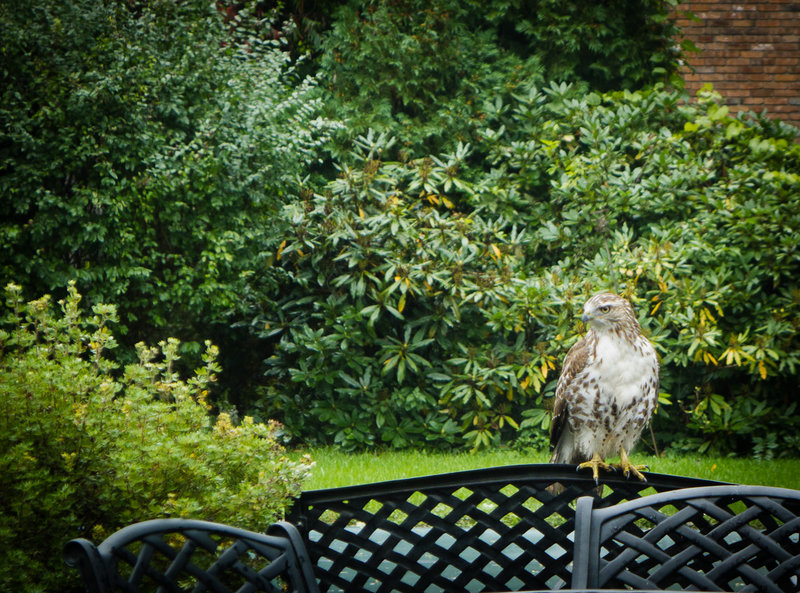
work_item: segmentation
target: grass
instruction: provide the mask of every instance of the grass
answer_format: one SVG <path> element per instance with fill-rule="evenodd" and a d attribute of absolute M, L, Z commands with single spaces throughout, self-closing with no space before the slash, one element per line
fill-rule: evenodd
<path fill-rule="evenodd" d="M 472 454 L 464 452 L 445 453 L 418 451 L 391 451 L 376 453 L 346 453 L 330 447 L 308 450 L 316 463 L 311 477 L 305 484 L 306 490 L 338 487 L 496 466 L 548 462 L 549 454 L 542 452 L 524 452 L 508 450 L 493 450 Z M 800 490 L 800 459 L 783 459 L 768 461 L 745 459 L 699 457 L 660 457 L 633 454 L 632 462 L 647 464 L 652 472 L 710 479 L 733 483 L 777 486 Z"/>

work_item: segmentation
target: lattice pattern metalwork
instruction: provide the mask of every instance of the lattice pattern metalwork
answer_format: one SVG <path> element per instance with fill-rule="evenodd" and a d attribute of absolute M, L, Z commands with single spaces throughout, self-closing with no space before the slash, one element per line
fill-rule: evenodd
<path fill-rule="evenodd" d="M 300 526 L 322 592 L 439 593 L 454 591 L 511 591 L 559 588 L 570 584 L 573 555 L 573 538 L 576 498 L 592 492 L 600 507 L 667 490 L 709 484 L 714 482 L 647 473 L 648 482 L 628 481 L 620 476 L 606 476 L 599 493 L 591 479 L 575 472 L 575 467 L 546 464 L 502 467 L 345 488 L 305 492 L 296 504 L 288 520 Z M 554 493 L 552 487 L 557 482 L 564 487 L 562 492 Z"/>
<path fill-rule="evenodd" d="M 68 564 L 81 568 L 88 591 L 103 593 L 118 591 L 129 593 L 165 592 L 264 593 L 282 593 L 286 591 L 317 591 L 309 566 L 304 574 L 292 540 L 294 527 L 285 523 L 274 527 L 281 535 L 264 535 L 210 522 L 175 519 L 145 521 L 122 529 L 96 547 L 91 542 L 81 539 L 70 542 L 65 549 L 65 559 Z M 297 542 L 303 550 L 302 543 L 295 529 Z"/>
<path fill-rule="evenodd" d="M 576 566 L 574 587 L 655 589 L 725 591 L 800 592 L 800 491 L 756 486 L 719 486 L 683 490 L 650 496 L 611 508 L 592 509 L 593 501 L 588 499 L 579 500 L 576 557 L 586 558 L 585 568 Z"/>

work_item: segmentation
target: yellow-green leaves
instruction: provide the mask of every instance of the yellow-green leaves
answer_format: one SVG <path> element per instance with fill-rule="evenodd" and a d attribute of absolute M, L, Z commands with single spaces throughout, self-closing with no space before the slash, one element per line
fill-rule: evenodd
<path fill-rule="evenodd" d="M 6 327 L 0 334 L 0 488 L 4 495 L 0 524 L 7 545 L 0 548 L 0 587 L 15 590 L 63 590 L 70 587 L 75 576 L 50 561 L 59 555 L 64 541 L 80 535 L 100 540 L 123 525 L 155 517 L 178 516 L 210 519 L 263 531 L 282 514 L 289 497 L 296 495 L 311 466 L 311 460 L 288 461 L 279 442 L 282 427 L 274 422 L 260 423 L 246 416 L 240 423 L 228 412 L 211 416 L 208 394 L 219 372 L 216 347 L 207 342 L 202 364 L 188 380 L 177 370 L 179 341 L 169 338 L 155 347 L 137 344 L 138 359 L 120 370 L 106 356 L 115 343 L 109 324 L 114 322 L 114 308 L 97 303 L 89 315 L 80 306 L 81 296 L 72 283 L 55 311 L 50 298 L 23 303 L 19 286 L 8 285 Z"/>

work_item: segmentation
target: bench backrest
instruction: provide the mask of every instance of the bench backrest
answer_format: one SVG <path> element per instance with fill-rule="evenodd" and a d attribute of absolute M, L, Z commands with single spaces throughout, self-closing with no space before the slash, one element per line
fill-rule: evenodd
<path fill-rule="evenodd" d="M 272 526 L 266 535 L 211 522 L 180 519 L 159 519 L 134 524 L 117 531 L 97 546 L 85 539 L 74 539 L 65 546 L 64 557 L 67 564 L 80 569 L 86 590 L 92 593 L 200 592 L 229 593 L 237 591 L 275 593 L 294 591 L 301 593 L 319 593 L 300 536 L 295 527 L 287 523 L 279 523 Z"/>
<path fill-rule="evenodd" d="M 612 507 L 596 508 L 592 497 L 581 498 L 577 506 L 575 565 L 572 588 L 688 590 L 721 591 L 800 592 L 800 492 L 781 488 L 727 485 L 684 489 L 649 496 Z"/>
<path fill-rule="evenodd" d="M 571 582 L 575 501 L 589 492 L 596 497 L 596 506 L 607 506 L 653 493 L 693 486 L 715 484 L 709 481 L 647 473 L 648 483 L 628 480 L 619 475 L 604 475 L 599 493 L 592 480 L 569 465 L 538 464 L 501 467 L 303 493 L 287 519 L 300 527 L 322 592 L 387 593 L 512 591 L 561 588 Z"/>

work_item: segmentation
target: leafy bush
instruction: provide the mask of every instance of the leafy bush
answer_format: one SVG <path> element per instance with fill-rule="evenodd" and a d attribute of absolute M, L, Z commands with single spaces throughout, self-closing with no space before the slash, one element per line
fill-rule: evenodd
<path fill-rule="evenodd" d="M 171 334 L 195 342 L 198 355 L 209 329 L 237 300 L 239 274 L 251 268 L 253 254 L 269 229 L 268 218 L 294 186 L 292 179 L 313 167 L 332 125 L 317 116 L 321 104 L 314 97 L 313 80 L 299 80 L 281 52 L 253 38 L 246 47 L 234 44 L 220 15 L 208 1 L 127 3 L 72 0 L 57 3 L 35 0 L 22 6 L 0 5 L 0 27 L 4 66 L 0 75 L 0 117 L 5 123 L 0 132 L 0 276 L 5 282 L 24 277 L 31 295 L 61 290 L 72 278 L 90 302 L 114 302 L 119 306 L 121 339 L 128 335 L 157 340 Z"/>
<path fill-rule="evenodd" d="M 522 1 L 406 0 L 394 2 L 351 0 L 339 8 L 321 46 L 320 69 L 328 95 L 328 110 L 347 121 L 348 139 L 370 128 L 388 132 L 399 139 L 403 149 L 414 154 L 454 150 L 458 143 L 470 142 L 484 115 L 483 102 L 514 93 L 521 84 L 545 81 L 582 82 L 597 90 L 636 88 L 668 79 L 679 85 L 674 37 L 678 31 L 668 18 L 668 3 L 658 0 L 565 3 L 555 0 Z"/>
<path fill-rule="evenodd" d="M 484 134 L 496 168 L 488 183 L 493 191 L 478 205 L 517 212 L 529 231 L 528 256 L 539 264 L 537 273 L 556 273 L 565 286 L 556 290 L 571 299 L 598 289 L 620 290 L 634 299 L 662 356 L 662 388 L 678 404 L 661 424 L 671 442 L 677 433 L 689 437 L 692 448 L 768 455 L 797 454 L 795 405 L 800 295 L 796 284 L 800 263 L 793 244 L 800 227 L 800 147 L 792 142 L 798 130 L 755 116 L 732 117 L 718 95 L 705 89 L 695 105 L 682 104 L 680 95 L 657 89 L 634 93 L 586 94 L 564 85 L 543 90 L 533 89 L 508 109 L 497 109 L 493 124 Z"/>
<path fill-rule="evenodd" d="M 7 286 L 11 330 L 0 333 L 0 449 L 0 535 L 5 543 L 0 552 L 0 589 L 28 591 L 51 590 L 66 591 L 77 587 L 75 571 L 68 571 L 59 560 L 63 543 L 79 535 L 99 540 L 125 524 L 158 516 L 189 516 L 263 529 L 281 514 L 288 498 L 299 493 L 300 485 L 310 468 L 309 461 L 289 462 L 278 443 L 279 425 L 255 423 L 247 418 L 238 426 L 225 413 L 212 420 L 206 400 L 207 390 L 219 369 L 215 363 L 216 349 L 208 344 L 204 364 L 190 380 L 181 380 L 174 369 L 178 347 L 177 340 L 163 341 L 158 349 L 137 344 L 139 362 L 127 366 L 119 379 L 112 374 L 115 365 L 106 358 L 106 350 L 115 346 L 115 338 L 107 325 L 117 317 L 113 306 L 95 305 L 89 317 L 80 310 L 78 291 L 71 284 L 66 299 L 60 301 L 61 314 L 53 314 L 49 297 L 23 304 L 20 286 Z"/>
<path fill-rule="evenodd" d="M 795 404 L 800 302 L 796 281 L 800 265 L 793 238 L 799 230 L 800 148 L 790 143 L 796 130 L 754 117 L 733 118 L 714 93 L 703 93 L 698 104 L 686 105 L 679 94 L 661 89 L 601 94 L 562 84 L 518 94 L 507 104 L 497 101 L 487 116 L 479 150 L 489 155 L 492 170 L 467 182 L 460 176 L 471 160 L 465 146 L 448 155 L 395 162 L 381 160 L 392 144 L 373 135 L 361 138 L 336 182 L 285 207 L 293 226 L 271 253 L 269 277 L 278 278 L 275 302 L 253 292 L 253 328 L 263 337 L 281 338 L 270 358 L 265 398 L 300 438 L 341 443 L 349 447 L 466 444 L 473 447 L 502 442 L 542 443 L 550 419 L 546 401 L 554 389 L 557 365 L 582 329 L 578 313 L 587 296 L 602 289 L 621 292 L 636 304 L 641 323 L 662 355 L 662 403 L 656 427 L 664 444 L 774 456 L 797 452 Z"/>
<path fill-rule="evenodd" d="M 470 187 L 455 176 L 458 165 L 468 154 L 465 146 L 450 156 L 401 163 L 380 161 L 381 153 L 388 149 L 386 138 L 370 136 L 359 139 L 359 166 L 343 167 L 340 177 L 321 194 L 307 193 L 305 200 L 286 205 L 286 218 L 292 221 L 292 230 L 272 254 L 273 276 L 283 276 L 274 301 L 255 291 L 251 296 L 253 328 L 266 338 L 281 338 L 268 362 L 267 409 L 278 410 L 294 434 L 310 441 L 334 441 L 350 448 L 381 445 L 400 447 L 423 443 L 438 447 L 468 441 L 476 447 L 498 440 L 499 432 L 516 424 L 510 410 L 538 390 L 553 362 L 549 355 L 520 336 L 509 341 L 506 332 L 492 332 L 486 321 L 502 302 L 505 286 L 519 270 L 520 234 L 504 229 L 508 222 L 484 217 L 478 211 L 466 215 L 455 208 L 456 193 L 469 193 Z"/>
<path fill-rule="evenodd" d="M 663 402 L 655 427 L 665 445 L 770 456 L 797 453 L 798 261 L 794 247 L 798 224 L 800 157 L 795 130 L 755 115 L 732 117 L 719 96 L 705 91 L 696 105 L 684 102 L 676 75 L 675 29 L 666 16 L 671 1 L 581 3 L 454 0 L 321 3 L 222 3 L 228 23 L 206 1 L 91 4 L 87 0 L 0 7 L 3 54 L 0 147 L 0 277 L 25 277 L 34 293 L 60 289 L 73 276 L 90 302 L 118 302 L 121 338 L 181 336 L 183 362 L 191 350 L 199 361 L 202 335 L 222 343 L 229 377 L 225 396 L 266 419 L 278 412 L 297 437 L 351 446 L 543 444 L 558 362 L 583 328 L 576 319 L 586 295 L 612 289 L 630 297 L 662 356 Z M 340 126 L 318 118 L 323 109 L 348 120 L 331 161 L 319 162 L 326 141 Z M 287 39 L 284 50 L 306 57 L 292 67 L 270 38 Z M 268 372 L 260 393 L 234 383 L 260 380 L 262 360 Z M 322 90 L 298 73 L 318 69 Z M 276 22 L 290 13 L 295 29 Z"/>

